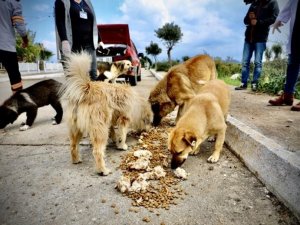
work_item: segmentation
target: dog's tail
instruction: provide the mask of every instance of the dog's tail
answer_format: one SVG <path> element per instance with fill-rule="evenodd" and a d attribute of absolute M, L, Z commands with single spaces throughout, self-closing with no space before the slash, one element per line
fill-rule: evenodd
<path fill-rule="evenodd" d="M 61 90 L 61 94 L 62 98 L 66 99 L 71 102 L 78 103 L 82 101 L 85 97 L 85 96 L 89 94 L 91 90 L 92 82 L 90 79 L 89 72 L 91 68 L 91 62 L 92 60 L 90 55 L 87 52 L 83 51 L 80 53 L 73 53 L 69 55 L 65 62 L 66 81 L 64 86 Z"/>

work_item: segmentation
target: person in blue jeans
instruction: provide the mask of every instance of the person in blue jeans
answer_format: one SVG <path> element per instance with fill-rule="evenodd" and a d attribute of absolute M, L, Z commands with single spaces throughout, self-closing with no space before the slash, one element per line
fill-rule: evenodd
<path fill-rule="evenodd" d="M 269 100 L 269 103 L 274 106 L 290 105 L 289 106 L 293 105 L 295 88 L 299 76 L 300 64 L 300 42 L 299 44 L 300 36 L 300 5 L 299 0 L 289 0 L 281 11 L 273 26 L 273 33 L 277 29 L 280 33 L 279 27 L 283 26 L 283 23 L 290 21 L 290 29 L 288 41 L 287 46 L 287 52 L 289 56 L 286 74 L 286 80 L 284 88 L 284 93 L 277 98 Z M 300 111 L 300 103 L 299 103 L 291 107 L 291 111 Z"/>
<path fill-rule="evenodd" d="M 270 27 L 275 21 L 279 11 L 277 0 L 253 0 L 244 19 L 244 23 L 246 26 L 244 46 L 243 50 L 242 67 L 242 74 L 241 85 L 234 90 L 242 90 L 247 89 L 247 85 L 250 73 L 250 62 L 254 52 L 254 70 L 251 85 L 252 90 L 256 91 L 258 86 L 258 82 L 261 74 L 262 68 L 262 61 L 264 52 L 266 48 L 266 44 L 269 33 Z"/>

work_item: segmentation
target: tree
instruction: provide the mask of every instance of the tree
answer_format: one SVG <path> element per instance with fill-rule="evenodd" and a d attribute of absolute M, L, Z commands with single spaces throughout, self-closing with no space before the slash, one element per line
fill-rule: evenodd
<path fill-rule="evenodd" d="M 22 39 L 17 33 L 16 40 L 16 48 L 18 59 L 19 61 L 30 62 L 35 62 L 41 59 L 42 60 L 48 60 L 53 54 L 52 52 L 44 48 L 42 44 L 34 42 L 35 38 L 35 33 L 29 30 L 27 34 L 29 41 L 28 46 L 27 48 L 23 48 L 22 45 Z"/>
<path fill-rule="evenodd" d="M 273 50 L 275 57 L 274 55 L 274 59 L 280 59 L 281 58 L 282 50 L 283 52 L 281 44 L 274 44 L 272 47 L 272 52 Z"/>
<path fill-rule="evenodd" d="M 182 59 L 182 61 L 186 61 L 191 58 L 188 56 L 183 56 Z"/>
<path fill-rule="evenodd" d="M 157 61 L 157 55 L 159 55 L 162 51 L 162 50 L 158 45 L 157 43 L 154 43 L 151 41 L 150 45 L 145 48 L 147 54 L 152 56 L 154 59 L 155 63 L 155 67 L 156 69 Z"/>
<path fill-rule="evenodd" d="M 46 61 L 50 59 L 54 54 L 49 50 L 48 50 L 45 48 L 44 47 L 42 43 L 39 44 L 41 48 L 40 53 L 40 60 Z"/>
<path fill-rule="evenodd" d="M 268 63 L 271 59 L 272 57 L 272 50 L 271 50 L 267 47 L 265 51 L 265 56 Z"/>
<path fill-rule="evenodd" d="M 180 27 L 173 22 L 171 23 L 167 23 L 162 27 L 156 30 L 155 31 L 157 37 L 163 40 L 163 42 L 167 49 L 168 60 L 171 67 L 171 52 L 173 48 L 181 39 L 183 35 L 183 34 Z"/>

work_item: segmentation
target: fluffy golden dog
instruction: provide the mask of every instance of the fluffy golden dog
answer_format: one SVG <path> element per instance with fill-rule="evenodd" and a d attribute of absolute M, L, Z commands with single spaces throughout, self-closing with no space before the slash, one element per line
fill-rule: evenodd
<path fill-rule="evenodd" d="M 125 117 L 121 111 L 115 111 L 112 118 L 111 134 L 110 135 L 113 141 L 115 142 L 118 149 L 127 150 L 128 148 L 126 141 L 128 131 L 133 130 L 138 132 L 147 131 L 151 128 L 151 124 L 153 119 L 153 114 L 149 102 L 144 98 L 139 96 L 135 96 L 135 100 L 132 106 L 133 110 L 131 112 L 130 118 Z"/>
<path fill-rule="evenodd" d="M 172 154 L 173 155 L 171 163 L 171 167 L 174 169 L 182 165 L 187 158 L 189 154 L 196 155 L 200 149 L 200 144 L 210 136 L 212 135 L 216 135 L 215 149 L 212 155 L 208 158 L 208 162 L 214 163 L 218 161 L 223 145 L 225 138 L 225 134 L 227 126 L 225 122 L 228 113 L 230 102 L 230 91 L 227 85 L 222 80 L 213 80 L 207 82 L 202 88 L 200 92 L 185 105 L 183 115 L 178 121 L 175 128 L 170 132 L 168 143 L 168 147 Z"/>
<path fill-rule="evenodd" d="M 159 81 L 155 87 L 152 90 L 148 99 L 151 104 L 154 115 L 153 125 L 158 126 L 162 118 L 172 111 L 173 111 L 177 104 L 179 108 L 176 121 L 180 118 L 183 105 L 188 99 L 192 98 L 195 94 L 199 92 L 205 81 L 216 79 L 217 75 L 216 69 L 214 61 L 210 56 L 206 55 L 199 55 L 186 61 L 181 64 L 174 66 L 170 69 L 163 79 Z"/>
<path fill-rule="evenodd" d="M 101 81 L 105 81 L 107 82 L 111 81 L 111 83 L 116 83 L 116 78 L 123 74 L 127 74 L 127 73 L 131 68 L 132 70 L 132 63 L 128 60 L 121 60 L 112 63 L 104 62 L 98 62 L 97 68 L 99 75 L 97 79 L 97 80 Z"/>
<path fill-rule="evenodd" d="M 112 115 L 119 115 L 115 118 L 123 117 L 124 125 L 128 127 L 134 115 L 136 120 L 140 119 L 146 121 L 152 118 L 144 118 L 149 114 L 144 114 L 139 116 L 133 113 L 138 109 L 132 108 L 141 106 L 136 101 L 138 94 L 128 85 L 104 83 L 104 82 L 91 81 L 88 74 L 90 70 L 91 58 L 85 51 L 79 54 L 71 54 L 66 62 L 66 73 L 67 77 L 66 82 L 62 91 L 62 98 L 67 101 L 67 121 L 69 129 L 70 146 L 72 162 L 76 164 L 81 162 L 79 151 L 79 143 L 83 135 L 88 135 L 93 147 L 93 155 L 95 160 L 97 173 L 104 175 L 108 175 L 111 171 L 106 167 L 104 158 L 106 147 L 109 136 L 110 127 L 112 126 Z"/>

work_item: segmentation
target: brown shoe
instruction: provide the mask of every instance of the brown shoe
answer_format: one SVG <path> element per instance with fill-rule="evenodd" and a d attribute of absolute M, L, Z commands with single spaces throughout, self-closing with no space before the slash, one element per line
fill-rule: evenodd
<path fill-rule="evenodd" d="M 289 106 L 293 105 L 293 101 L 294 97 L 293 94 L 287 93 L 283 93 L 282 95 L 275 99 L 271 100 L 269 100 L 269 103 L 274 106 L 276 106 L 289 105 Z"/>
<path fill-rule="evenodd" d="M 300 111 L 300 101 L 299 103 L 291 107 L 291 110 L 294 111 Z"/>

